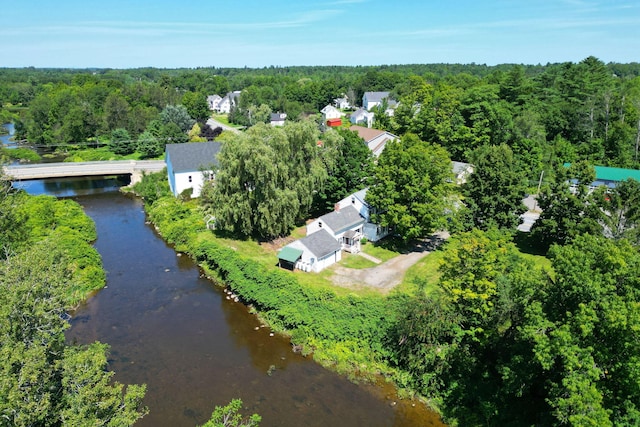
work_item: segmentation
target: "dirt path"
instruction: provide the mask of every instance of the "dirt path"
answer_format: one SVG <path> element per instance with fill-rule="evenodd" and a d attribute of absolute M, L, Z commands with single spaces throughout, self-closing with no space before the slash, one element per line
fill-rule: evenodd
<path fill-rule="evenodd" d="M 389 260 L 374 267 L 363 269 L 351 269 L 336 265 L 332 273 L 331 279 L 335 285 L 352 289 L 362 289 L 369 288 L 376 289 L 385 294 L 402 282 L 407 269 L 429 254 L 433 248 L 449 236 L 445 233 L 439 233 L 432 238 L 419 245 L 411 252 L 405 254 L 401 254 Z"/>

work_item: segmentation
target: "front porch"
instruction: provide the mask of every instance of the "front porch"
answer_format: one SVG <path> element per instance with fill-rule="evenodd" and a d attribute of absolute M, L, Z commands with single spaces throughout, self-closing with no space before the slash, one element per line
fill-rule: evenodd
<path fill-rule="evenodd" d="M 343 235 L 341 244 L 342 250 L 353 254 L 361 252 L 361 240 L 363 236 L 359 230 L 349 230 Z"/>

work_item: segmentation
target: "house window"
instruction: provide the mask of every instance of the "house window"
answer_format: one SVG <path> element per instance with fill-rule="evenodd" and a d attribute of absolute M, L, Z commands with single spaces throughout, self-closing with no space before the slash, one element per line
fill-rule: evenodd
<path fill-rule="evenodd" d="M 354 204 L 355 204 L 355 197 L 352 197 L 351 199 L 351 203 Z"/>
<path fill-rule="evenodd" d="M 318 223 L 318 227 L 321 228 L 322 228 L 322 223 L 320 220 Z"/>
<path fill-rule="evenodd" d="M 191 183 L 192 181 L 192 177 L 190 174 L 188 177 L 188 182 Z"/>

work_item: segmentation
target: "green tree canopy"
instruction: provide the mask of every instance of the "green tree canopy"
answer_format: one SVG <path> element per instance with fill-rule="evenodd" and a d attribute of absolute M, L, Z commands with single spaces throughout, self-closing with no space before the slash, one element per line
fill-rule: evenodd
<path fill-rule="evenodd" d="M 328 177 L 324 187 L 318 190 L 314 197 L 314 212 L 322 214 L 332 210 L 335 203 L 352 193 L 363 189 L 368 183 L 373 171 L 373 154 L 364 141 L 357 133 L 346 129 L 338 129 L 337 131 L 329 130 L 322 136 L 328 147 L 335 146 L 336 155 L 335 160 L 328 167 Z M 334 134 L 337 138 L 335 143 L 330 140 Z"/>
<path fill-rule="evenodd" d="M 409 134 L 394 142 L 388 142 L 376 165 L 371 186 L 367 194 L 367 202 L 376 209 L 377 213 L 372 216 L 373 221 L 383 226 L 392 228 L 405 240 L 424 237 L 437 230 L 447 228 L 447 217 L 451 216 L 453 209 L 452 197 L 455 193 L 451 161 L 446 150 L 439 146 L 422 141 L 415 135 Z"/>
<path fill-rule="evenodd" d="M 484 146 L 478 149 L 472 154 L 471 159 L 474 165 L 474 171 L 463 186 L 464 201 L 469 211 L 471 224 L 484 230 L 495 227 L 514 230 L 520 222 L 520 215 L 527 210 L 522 201 L 526 195 L 526 182 L 512 150 L 505 144 L 497 146 Z"/>
<path fill-rule="evenodd" d="M 182 105 L 168 105 L 160 112 L 160 120 L 164 125 L 175 124 L 182 132 L 186 134 L 192 127 L 195 121 L 190 115 L 186 107 Z"/>
<path fill-rule="evenodd" d="M 554 243 L 562 245 L 569 242 L 578 235 L 584 233 L 599 234 L 602 230 L 597 222 L 598 212 L 597 207 L 594 203 L 589 189 L 590 184 L 595 180 L 595 169 L 586 162 L 576 162 L 567 168 L 561 165 L 556 168 L 554 181 L 543 187 L 537 202 L 543 212 L 531 228 L 532 238 L 542 249 L 546 250 Z"/>
<path fill-rule="evenodd" d="M 109 142 L 109 146 L 110 150 L 119 155 L 125 155 L 130 154 L 134 152 L 136 147 L 136 141 L 132 139 L 129 133 L 126 129 L 122 128 L 116 128 L 111 133 L 111 138 Z"/>
<path fill-rule="evenodd" d="M 202 204 L 215 215 L 217 227 L 245 235 L 269 238 L 287 234 L 298 219 L 306 217 L 311 206 L 313 191 L 322 188 L 327 175 L 325 160 L 335 151 L 329 146 L 318 147 L 318 131 L 312 122 L 291 123 L 279 129 L 260 123 L 224 144 L 218 157 L 219 165 L 214 184 L 202 191 Z"/>
<path fill-rule="evenodd" d="M 0 426 L 69 425 L 131 426 L 147 412 L 141 403 L 146 387 L 133 385 L 126 387 L 110 380 L 114 373 L 107 371 L 106 346 L 97 343 L 86 347 L 66 346 L 63 332 L 68 326 L 65 313 L 66 295 L 75 280 L 66 250 L 56 239 L 51 238 L 32 245 L 29 250 L 13 256 L 0 263 L 0 355 Z"/>

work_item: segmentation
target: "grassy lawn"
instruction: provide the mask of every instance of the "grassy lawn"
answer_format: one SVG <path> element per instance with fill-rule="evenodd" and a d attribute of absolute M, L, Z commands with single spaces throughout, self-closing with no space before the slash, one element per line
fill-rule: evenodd
<path fill-rule="evenodd" d="M 239 129 L 243 129 L 243 126 L 238 125 L 230 123 L 228 119 L 228 115 L 224 114 L 212 114 L 212 118 L 217 121 L 227 126 Z"/>
<path fill-rule="evenodd" d="M 357 269 L 362 269 L 366 268 L 375 267 L 376 263 L 356 254 L 346 253 L 348 252 L 343 252 L 342 256 L 342 260 L 340 261 L 340 265 L 346 268 Z"/>
<path fill-rule="evenodd" d="M 424 291 L 429 295 L 438 289 L 437 284 L 441 276 L 439 268 L 444 252 L 440 250 L 436 250 L 420 260 L 420 261 L 409 268 L 406 273 L 403 282 L 397 287 L 397 291 L 414 295 L 418 293 L 420 289 L 420 284 L 424 287 Z"/>
<path fill-rule="evenodd" d="M 380 245 L 369 242 L 361 246 L 363 252 L 376 258 L 384 262 L 390 260 L 401 253 Z"/>

